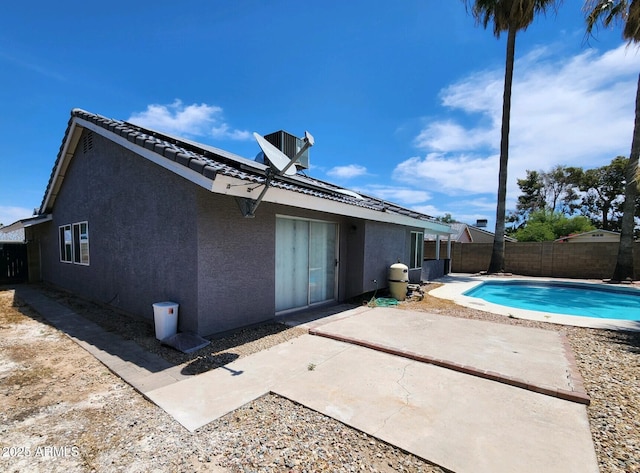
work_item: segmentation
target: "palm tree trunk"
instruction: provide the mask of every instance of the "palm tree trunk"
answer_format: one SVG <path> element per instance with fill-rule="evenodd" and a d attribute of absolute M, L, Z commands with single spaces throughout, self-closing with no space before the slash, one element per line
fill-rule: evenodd
<path fill-rule="evenodd" d="M 505 250 L 504 241 L 506 210 L 507 175 L 509 143 L 511 96 L 514 64 L 515 52 L 515 42 L 517 29 L 511 25 L 508 31 L 503 100 L 503 107 L 500 152 L 499 175 L 495 231 L 492 253 L 488 273 L 496 273 L 504 271 Z"/>
<path fill-rule="evenodd" d="M 631 151 L 629 160 L 625 175 L 625 199 L 623 209 L 623 216 L 622 220 L 620 241 L 616 265 L 612 279 L 612 281 L 632 280 L 634 277 L 634 240 L 635 218 L 635 205 L 638 188 L 638 184 L 636 177 L 638 168 L 640 149 L 640 76 L 639 74 L 635 108 L 635 119 Z"/>

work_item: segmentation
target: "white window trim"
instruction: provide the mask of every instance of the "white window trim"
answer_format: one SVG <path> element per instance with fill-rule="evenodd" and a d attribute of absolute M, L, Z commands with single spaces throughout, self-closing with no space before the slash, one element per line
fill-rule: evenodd
<path fill-rule="evenodd" d="M 72 226 L 70 224 L 59 226 L 58 234 L 59 242 L 59 252 L 60 262 L 65 263 L 71 264 L 73 261 L 73 243 Z M 66 259 L 66 254 L 67 244 L 69 247 L 69 259 Z M 67 242 L 67 235 L 69 235 L 69 239 Z"/>
<path fill-rule="evenodd" d="M 82 221 L 71 224 L 59 225 L 58 230 L 60 261 L 61 263 L 85 266 L 90 266 L 89 238 L 88 221 Z M 67 259 L 67 248 L 70 250 L 69 255 L 69 259 Z M 84 224 L 85 231 L 81 232 Z M 78 252 L 78 256 L 76 259 L 76 249 Z M 77 242 L 76 239 L 76 229 L 77 231 Z"/>
<path fill-rule="evenodd" d="M 410 269 L 421 269 L 422 267 L 424 256 L 424 233 L 417 231 L 411 231 L 411 249 L 415 243 L 415 249 L 410 256 L 411 260 Z"/>
<path fill-rule="evenodd" d="M 75 223 L 72 225 L 73 231 L 72 230 L 73 246 L 73 263 L 75 264 L 87 266 L 90 264 L 89 240 L 88 221 L 83 221 L 81 222 Z M 76 260 L 76 240 L 75 242 L 76 227 L 78 230 L 78 244 L 79 248 L 77 248 L 79 260 Z M 86 262 L 82 261 L 85 259 L 83 255 L 83 241 L 84 239 L 86 244 L 84 250 L 86 252 Z M 83 224 L 85 227 L 85 233 L 82 232 L 82 228 Z"/>

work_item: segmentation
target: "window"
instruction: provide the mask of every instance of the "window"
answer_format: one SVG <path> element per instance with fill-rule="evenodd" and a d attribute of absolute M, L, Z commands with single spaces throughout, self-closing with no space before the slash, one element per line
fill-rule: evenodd
<path fill-rule="evenodd" d="M 424 237 L 422 232 L 417 232 L 411 231 L 411 262 L 410 269 L 415 269 L 422 268 L 423 258 Z"/>
<path fill-rule="evenodd" d="M 61 262 L 85 265 L 89 265 L 89 245 L 88 222 L 80 222 L 78 223 L 64 225 L 59 227 L 60 259 Z"/>
<path fill-rule="evenodd" d="M 71 225 L 59 226 L 60 255 L 60 261 L 65 262 L 72 263 L 72 242 Z"/>
<path fill-rule="evenodd" d="M 88 265 L 89 263 L 89 247 L 88 224 L 87 222 L 82 222 L 73 224 L 73 237 L 74 263 Z"/>

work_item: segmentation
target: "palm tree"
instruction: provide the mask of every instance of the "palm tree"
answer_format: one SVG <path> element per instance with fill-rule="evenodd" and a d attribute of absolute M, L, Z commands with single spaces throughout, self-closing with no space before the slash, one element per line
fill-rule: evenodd
<path fill-rule="evenodd" d="M 504 270 L 504 242 L 506 210 L 507 174 L 508 157 L 512 82 L 514 65 L 516 35 L 518 31 L 525 30 L 533 21 L 537 14 L 544 13 L 551 7 L 556 8 L 562 0 L 463 0 L 468 9 L 471 5 L 471 12 L 477 23 L 481 25 L 486 29 L 489 24 L 493 23 L 493 32 L 497 39 L 503 31 L 507 31 L 507 38 L 506 59 L 501 133 L 499 173 L 495 233 L 492 254 L 488 273 L 496 273 Z"/>
<path fill-rule="evenodd" d="M 640 75 L 639 73 L 635 105 L 635 121 L 630 155 L 625 175 L 625 200 L 623 206 L 623 214 L 620 241 L 616 264 L 612 278 L 612 282 L 633 279 L 634 273 L 633 259 L 635 219 L 635 203 L 638 190 L 637 176 L 640 150 Z M 585 6 L 587 29 L 587 34 L 591 35 L 598 24 L 608 27 L 617 22 L 623 23 L 623 38 L 630 44 L 640 42 L 640 0 L 587 0 Z"/>

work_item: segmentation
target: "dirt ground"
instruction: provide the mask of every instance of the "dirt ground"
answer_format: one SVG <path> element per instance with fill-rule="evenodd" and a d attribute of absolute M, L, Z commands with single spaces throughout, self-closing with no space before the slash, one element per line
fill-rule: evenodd
<path fill-rule="evenodd" d="M 0 472 L 193 472 L 208 471 L 257 472 L 374 471 L 386 473 L 397 471 L 442 472 L 440 468 L 301 406 L 273 395 L 264 396 L 192 433 L 187 431 L 159 408 L 148 401 L 62 333 L 48 325 L 38 314 L 15 299 L 12 289 L 0 288 Z M 591 400 L 587 412 L 601 473 L 640 473 L 640 333 L 606 331 L 556 325 L 509 318 L 464 308 L 426 295 L 423 300 L 401 304 L 400 309 L 424 310 L 432 313 L 563 331 L 569 339 Z M 234 352 L 249 354 L 298 333 L 287 329 L 260 328 L 253 331 L 243 331 L 213 343 L 210 352 L 197 354 L 187 359 L 165 351 L 154 339 L 150 322 L 125 319 L 123 315 L 63 293 L 52 291 L 47 294 L 108 330 L 126 335 L 141 345 L 176 363 L 199 363 L 199 371 L 217 368 L 231 346 Z"/>
<path fill-rule="evenodd" d="M 274 395 L 266 395 L 192 433 L 185 429 L 158 407 L 148 401 L 65 335 L 47 324 L 37 313 L 14 299 L 14 291 L 0 289 L 0 472 L 191 472 L 210 471 L 253 472 L 374 471 L 386 473 L 401 471 L 441 473 L 441 469 L 322 415 Z M 256 350 L 256 334 L 245 334 L 249 353 Z M 74 304 L 89 310 L 92 304 L 78 300 Z M 215 342 L 224 346 L 229 340 Z M 94 306 L 94 314 L 103 309 Z M 141 332 L 148 331 L 149 327 L 141 327 Z"/>

